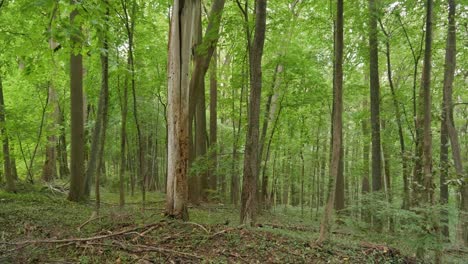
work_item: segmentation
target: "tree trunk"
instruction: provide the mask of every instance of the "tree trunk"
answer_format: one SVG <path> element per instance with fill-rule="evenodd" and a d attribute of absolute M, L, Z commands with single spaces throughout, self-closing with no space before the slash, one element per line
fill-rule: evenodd
<path fill-rule="evenodd" d="M 456 7 L 456 0 L 449 0 L 449 5 L 448 28 L 446 47 L 444 78 L 443 103 L 442 126 L 447 134 L 451 142 L 452 158 L 453 158 L 456 172 L 459 178 L 464 179 L 461 189 L 461 202 L 460 223 L 462 234 L 462 240 L 468 247 L 468 184 L 464 170 L 462 161 L 462 157 L 457 132 L 454 125 L 452 92 L 453 88 L 453 84 L 456 62 L 456 25 L 455 21 Z M 441 176 L 441 201 L 447 203 L 448 201 L 448 186 L 444 181 L 442 184 L 442 174 Z M 441 133 L 441 146 L 442 144 L 442 131 Z M 442 147 L 441 149 L 441 160 L 442 158 Z"/>
<path fill-rule="evenodd" d="M 403 190 L 403 200 L 402 209 L 408 209 L 409 207 L 410 192 L 409 185 L 409 169 L 404 137 L 403 130 L 402 120 L 399 103 L 396 94 L 392 74 L 391 54 L 390 43 L 390 37 L 389 33 L 387 33 L 380 20 L 379 20 L 382 30 L 386 37 L 386 52 L 385 52 L 387 64 L 387 77 L 389 82 L 395 114 L 396 119 L 398 128 L 399 141 L 400 145 L 400 156 L 402 164 Z"/>
<path fill-rule="evenodd" d="M 210 158 L 209 166 L 210 170 L 209 172 L 210 184 L 210 189 L 217 191 L 218 180 L 217 169 L 218 165 L 217 150 L 217 91 L 218 87 L 217 82 L 217 62 L 216 49 L 213 54 L 210 70 L 210 104 L 209 108 L 210 114 L 210 121 L 209 126 L 210 134 L 209 132 Z"/>
<path fill-rule="evenodd" d="M 58 105 L 57 96 L 54 88 L 51 83 L 49 86 L 48 91 L 49 95 L 48 98 L 49 102 L 48 103 L 54 106 L 53 114 L 52 112 L 51 118 L 53 121 L 49 127 L 50 134 L 47 137 L 46 155 L 44 164 L 42 170 L 42 181 L 49 182 L 56 178 L 57 172 L 56 168 L 57 154 L 57 138 L 54 131 L 56 122 L 58 119 L 58 108 L 57 103 Z"/>
<path fill-rule="evenodd" d="M 279 76 L 283 71 L 283 67 L 281 64 L 277 64 L 273 78 L 273 86 L 268 97 L 265 112 L 260 140 L 259 153 L 259 163 L 258 167 L 259 175 L 262 171 L 261 188 L 261 198 L 260 202 L 263 206 L 267 205 L 265 203 L 268 198 L 267 189 L 268 191 L 268 175 L 266 172 L 267 167 L 266 167 L 269 157 L 270 147 L 275 130 L 277 122 L 277 116 L 279 116 L 279 110 L 276 114 L 277 111 L 279 92 L 278 90 L 281 84 L 281 76 Z M 274 122 L 272 131 L 268 141 L 266 152 L 264 155 L 264 148 L 268 129 L 269 121 Z M 263 170 L 260 165 L 263 159 L 264 163 Z"/>
<path fill-rule="evenodd" d="M 58 108 L 59 111 L 58 116 L 58 125 L 60 128 L 60 134 L 58 140 L 57 149 L 59 165 L 59 169 L 60 177 L 61 179 L 65 179 L 69 177 L 70 173 L 70 171 L 68 163 L 67 144 L 66 139 L 66 133 L 64 115 L 62 110 L 59 105 Z"/>
<path fill-rule="evenodd" d="M 193 35 L 193 28 L 191 27 L 195 22 L 194 12 L 196 5 L 195 1 L 179 0 L 174 0 L 172 14 L 169 44 L 168 87 L 168 161 L 167 166 L 168 170 L 167 179 L 166 206 L 165 212 L 167 216 L 185 220 L 189 218 L 187 207 L 188 189 L 188 184 L 187 180 L 188 174 L 189 144 L 189 85 L 190 81 L 189 76 Z"/>
<path fill-rule="evenodd" d="M 105 134 L 106 119 L 109 97 L 109 67 L 108 58 L 109 46 L 107 40 L 109 13 L 109 8 L 107 0 L 105 0 L 104 3 L 106 10 L 104 20 L 106 26 L 101 34 L 103 51 L 102 51 L 100 56 L 101 64 L 101 89 L 99 98 L 98 109 L 96 117 L 95 127 L 93 133 L 91 152 L 86 173 L 86 177 L 89 179 L 93 179 L 96 172 L 95 184 L 96 198 L 96 209 L 99 213 L 100 203 L 100 174 L 99 169 L 96 174 L 97 167 L 99 167 L 100 160 L 101 160 L 98 154 L 103 152 L 103 146 L 105 137 L 104 132 Z"/>
<path fill-rule="evenodd" d="M 202 38 L 201 9 L 201 2 L 196 0 L 196 9 L 194 29 L 195 47 L 194 66 L 190 83 L 190 88 L 189 95 L 190 99 L 189 110 L 190 115 L 189 122 L 190 128 L 193 120 L 193 114 L 195 114 L 195 158 L 200 158 L 206 156 L 207 152 L 206 116 L 205 97 L 205 77 L 209 67 L 210 62 L 215 51 L 219 35 L 220 22 L 225 2 L 225 0 L 217 0 L 213 2 L 209 16 L 209 20 L 205 35 Z M 208 190 L 210 189 L 209 168 L 198 175 L 192 177 L 194 182 L 189 185 L 196 189 L 200 188 L 201 192 L 197 191 L 190 191 L 189 199 L 197 202 L 198 195 L 200 192 L 203 200 L 207 200 Z M 197 186 L 199 183 L 199 179 L 202 186 Z"/>
<path fill-rule="evenodd" d="M 82 201 L 86 199 L 84 191 L 85 178 L 84 169 L 84 147 L 85 143 L 84 132 L 83 94 L 83 72 L 82 55 L 76 52 L 77 48 L 81 53 L 81 26 L 75 23 L 75 18 L 78 14 L 78 9 L 75 0 L 71 0 L 71 4 L 75 7 L 70 16 L 70 22 L 73 28 L 78 30 L 70 37 L 73 49 L 72 48 L 70 59 L 70 76 L 71 94 L 70 92 L 71 102 L 71 175 L 70 190 L 68 199 L 72 201 Z"/>
<path fill-rule="evenodd" d="M 369 45 L 370 53 L 369 57 L 370 77 L 370 94 L 371 116 L 372 138 L 372 164 L 371 168 L 372 178 L 372 191 L 375 192 L 382 190 L 382 175 L 381 170 L 382 166 L 381 157 L 380 123 L 380 88 L 379 81 L 378 58 L 377 20 L 378 18 L 378 2 L 375 0 L 369 0 Z"/>
<path fill-rule="evenodd" d="M 431 122 L 431 94 L 430 87 L 431 83 L 432 31 L 432 0 L 428 0 L 426 6 L 426 33 L 425 42 L 424 61 L 421 82 L 421 86 L 419 94 L 419 109 L 417 119 L 417 148 L 414 181 L 415 182 L 414 191 L 416 196 L 414 200 L 416 206 L 420 203 L 432 203 L 434 190 L 432 181 L 432 147 Z"/>
<path fill-rule="evenodd" d="M 370 149 L 369 140 L 369 121 L 370 120 L 366 119 L 361 120 L 363 142 L 364 140 L 363 147 L 363 172 L 361 192 L 362 192 L 363 196 L 370 192 L 369 169 L 369 147 Z M 367 199 L 365 199 L 363 205 L 362 203 L 363 208 L 361 214 L 362 219 L 367 223 L 371 223 L 371 217 L 368 209 L 369 205 L 367 203 Z M 363 108 L 367 110 L 368 104 L 366 99 L 363 104 Z"/>
<path fill-rule="evenodd" d="M 257 199 L 256 194 L 258 174 L 259 144 L 259 121 L 262 81 L 262 73 L 261 64 L 265 39 L 266 23 L 266 12 L 267 0 L 256 0 L 255 30 L 254 37 L 249 56 L 250 68 L 250 99 L 248 115 L 248 124 L 245 149 L 244 158 L 243 187 L 242 188 L 241 203 L 240 222 L 243 224 L 254 224 L 256 219 L 255 215 L 257 207 Z"/>
<path fill-rule="evenodd" d="M 87 167 L 86 174 L 87 189 L 86 195 L 90 196 L 90 189 L 91 181 L 94 180 L 97 165 L 98 161 L 98 153 L 100 149 L 101 138 L 101 134 L 103 129 L 104 123 L 104 111 L 105 105 L 108 100 L 109 95 L 108 74 L 108 45 L 107 41 L 106 32 L 101 32 L 102 36 L 103 48 L 101 55 L 101 89 L 99 97 L 98 106 L 96 117 L 95 124 L 92 136 L 90 156 Z M 107 20 L 107 14 L 106 17 Z"/>
<path fill-rule="evenodd" d="M 15 180 L 12 173 L 10 153 L 8 133 L 6 128 L 5 105 L 3 91 L 3 87 L 1 73 L 0 71 L 0 119 L 3 148 L 4 173 L 6 181 L 6 187 L 7 191 L 12 192 L 16 192 Z"/>
<path fill-rule="evenodd" d="M 321 221 L 319 237 L 317 243 L 321 244 L 328 239 L 330 231 L 330 226 L 335 198 L 336 183 L 340 168 L 340 163 L 342 162 L 343 142 L 342 144 L 343 137 L 342 132 L 343 92 L 342 88 L 343 84 L 343 26 L 344 22 L 343 15 L 343 0 L 337 0 L 336 13 L 336 29 L 334 40 L 335 44 L 334 55 L 334 86 L 333 97 L 332 136 L 330 172 L 329 190 L 327 202 Z"/>
<path fill-rule="evenodd" d="M 120 155 L 119 178 L 119 205 L 121 209 L 125 203 L 125 191 L 124 187 L 125 179 L 125 173 L 127 168 L 126 157 L 125 155 L 127 151 L 127 137 L 126 133 L 128 104 L 128 77 L 125 77 L 123 95 L 121 99 L 121 118 L 120 141 Z M 119 85 L 119 78 L 118 80 L 118 87 Z"/>

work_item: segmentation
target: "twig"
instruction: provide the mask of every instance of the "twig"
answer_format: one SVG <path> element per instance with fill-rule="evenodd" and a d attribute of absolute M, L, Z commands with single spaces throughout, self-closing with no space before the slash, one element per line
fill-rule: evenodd
<path fill-rule="evenodd" d="M 208 235 L 210 233 L 208 229 L 206 229 L 203 225 L 193 222 L 184 222 L 185 224 L 189 224 L 197 226 L 204 230 Z"/>
<path fill-rule="evenodd" d="M 95 220 L 103 218 L 103 216 L 97 216 L 97 213 L 94 211 L 88 220 L 83 223 L 79 226 L 77 228 L 78 231 L 82 230 L 80 229 L 82 228 L 89 223 Z"/>
<path fill-rule="evenodd" d="M 210 238 L 212 238 L 218 235 L 232 231 L 238 229 L 236 228 L 226 228 L 228 229 L 224 229 L 218 232 L 217 232 L 210 236 Z"/>
<path fill-rule="evenodd" d="M 122 235 L 133 233 L 137 230 L 142 229 L 150 228 L 153 226 L 157 226 L 161 224 L 161 222 L 157 223 L 155 223 L 129 229 L 120 231 L 115 233 L 111 233 L 106 235 L 100 235 L 91 237 L 81 238 L 58 239 L 46 240 L 28 240 L 15 243 L 4 242 L 0 242 L 0 244 L 6 244 L 22 246 L 22 245 L 39 244 L 49 244 L 58 243 L 81 242 L 86 242 L 90 241 L 103 239 L 117 236 Z"/>
<path fill-rule="evenodd" d="M 128 252 L 135 253 L 153 252 L 168 253 L 188 257 L 199 259 L 203 259 L 203 257 L 198 255 L 193 254 L 174 250 L 165 248 L 151 246 L 145 245 L 141 245 L 133 246 L 133 248 L 121 243 L 115 244 L 93 243 L 88 243 L 85 245 L 91 246 L 114 247 Z"/>
<path fill-rule="evenodd" d="M 139 238 L 141 238 L 145 236 L 146 234 L 159 227 L 160 226 L 153 226 L 149 228 L 141 233 L 139 233 L 137 237 L 133 238 L 132 241 L 136 241 Z"/>

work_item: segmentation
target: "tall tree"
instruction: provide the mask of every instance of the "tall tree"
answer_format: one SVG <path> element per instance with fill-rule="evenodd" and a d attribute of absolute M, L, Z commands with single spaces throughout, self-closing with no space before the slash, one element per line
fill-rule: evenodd
<path fill-rule="evenodd" d="M 426 28 L 424 58 L 420 89 L 419 94 L 419 109 L 417 119 L 417 123 L 418 125 L 416 131 L 417 149 L 416 158 L 423 166 L 415 166 L 414 177 L 415 186 L 414 188 L 416 196 L 414 200 L 416 206 L 421 202 L 433 202 L 433 197 L 434 189 L 432 185 L 432 145 L 431 122 L 431 79 L 432 57 L 432 19 L 433 0 L 426 0 Z"/>
<path fill-rule="evenodd" d="M 456 7 L 456 0 L 448 0 L 449 7 L 448 24 L 448 29 L 446 43 L 445 66 L 444 71 L 443 94 L 442 112 L 441 133 L 441 150 L 440 152 L 441 158 L 440 197 L 442 204 L 446 204 L 449 198 L 448 187 L 446 182 L 447 178 L 448 160 L 448 139 L 450 139 L 452 155 L 454 162 L 456 172 L 460 178 L 466 177 L 462 162 L 462 156 L 457 131 L 454 126 L 453 107 L 454 106 L 452 98 L 453 94 L 453 83 L 455 74 L 456 62 L 456 25 L 455 21 Z M 465 179 L 461 187 L 461 193 L 462 203 L 461 201 L 460 223 L 462 230 L 462 238 L 465 244 L 468 245 L 468 221 L 466 216 L 468 213 L 468 183 Z M 442 228 L 444 235 L 448 235 L 448 219 L 443 211 L 443 220 L 447 222 Z"/>
<path fill-rule="evenodd" d="M 71 46 L 70 63 L 70 79 L 71 115 L 71 176 L 70 189 L 68 199 L 72 201 L 82 201 L 86 199 L 84 191 L 85 178 L 84 165 L 84 147 L 85 143 L 84 132 L 83 94 L 83 68 L 81 50 L 81 44 L 82 40 L 81 31 L 81 25 L 74 20 L 78 14 L 77 0 L 71 0 L 71 3 L 74 8 L 70 15 L 70 23 L 72 27 L 72 31 L 70 39 Z"/>
<path fill-rule="evenodd" d="M 332 124 L 333 130 L 332 134 L 331 157 L 330 170 L 329 190 L 326 207 L 322 217 L 319 236 L 317 243 L 322 243 L 328 238 L 333 207 L 335 202 L 335 195 L 336 185 L 341 163 L 343 150 L 343 141 L 342 128 L 343 124 L 342 120 L 343 104 L 343 52 L 344 46 L 343 41 L 344 37 L 343 28 L 344 23 L 343 8 L 343 0 L 337 0 L 336 5 L 336 31 L 334 35 L 335 48 L 334 49 L 334 62 L 333 109 Z"/>
<path fill-rule="evenodd" d="M 168 216 L 185 220 L 189 218 L 187 207 L 188 187 L 187 179 L 188 175 L 189 143 L 189 95 L 191 47 L 194 36 L 192 26 L 195 22 L 194 11 L 197 5 L 193 1 L 183 0 L 174 0 L 172 10 L 169 42 L 168 83 L 168 110 L 167 114 L 168 126 L 168 145 L 166 207 L 165 212 Z"/>
<path fill-rule="evenodd" d="M 210 189 L 215 190 L 217 189 L 218 180 L 217 171 L 218 164 L 217 151 L 217 118 L 218 120 L 217 109 L 218 95 L 217 91 L 218 87 L 217 76 L 217 55 L 215 50 L 213 54 L 212 60 L 210 68 L 210 99 L 209 112 L 210 110 L 209 126 L 210 134 L 209 132 L 210 158 L 210 169 L 209 173 L 210 181 Z"/>
<path fill-rule="evenodd" d="M 265 38 L 266 24 L 266 12 L 267 0 L 257 0 L 255 10 L 256 10 L 255 19 L 255 29 L 254 38 L 250 48 L 249 60 L 250 64 L 250 96 L 248 116 L 248 123 L 244 159 L 243 184 L 242 188 L 241 201 L 240 222 L 244 224 L 248 223 L 253 224 L 255 221 L 255 217 L 257 202 L 256 191 L 257 187 L 258 173 L 259 145 L 259 124 L 260 106 L 262 83 L 262 70 L 261 65 Z"/>
<path fill-rule="evenodd" d="M 380 126 L 380 87 L 379 80 L 378 57 L 378 43 L 377 32 L 378 8 L 379 1 L 375 0 L 369 0 L 369 53 L 370 85 L 370 98 L 371 120 L 371 128 L 372 132 L 371 134 L 372 140 L 371 155 L 372 192 L 377 192 L 382 190 L 382 175 L 381 168 L 382 170 L 381 151 Z"/>
<path fill-rule="evenodd" d="M 206 122 L 205 91 L 205 77 L 211 61 L 213 64 L 212 59 L 218 40 L 221 20 L 225 3 L 225 0 L 217 0 L 213 2 L 208 18 L 208 24 L 204 36 L 202 36 L 201 9 L 201 2 L 197 8 L 195 35 L 196 40 L 195 47 L 194 65 L 190 82 L 190 107 L 189 112 L 191 113 L 190 124 L 195 114 L 195 152 L 196 157 L 201 157 L 206 155 L 208 142 L 207 143 Z M 210 187 L 209 173 L 203 172 L 201 182 L 202 198 L 207 199 L 207 191 Z"/>
<path fill-rule="evenodd" d="M 9 140 L 7 131 L 6 126 L 5 107 L 2 78 L 0 71 L 0 121 L 3 150 L 3 154 L 4 172 L 5 177 L 7 186 L 7 190 L 11 192 L 15 192 L 16 190 L 14 177 L 12 173 L 10 153 Z"/>
<path fill-rule="evenodd" d="M 398 128 L 398 132 L 400 147 L 400 156 L 402 164 L 403 190 L 403 201 L 402 208 L 407 209 L 409 208 L 410 191 L 409 184 L 409 167 L 405 141 L 403 130 L 402 117 L 400 107 L 400 103 L 397 98 L 393 78 L 392 69 L 390 41 L 392 36 L 390 32 L 386 31 L 380 19 L 379 21 L 382 31 L 386 37 L 385 45 L 386 49 L 385 51 L 387 66 L 387 76 L 391 92 L 393 105 Z"/>
<path fill-rule="evenodd" d="M 99 162 L 98 154 L 104 146 L 100 146 L 105 142 L 102 142 L 103 134 L 105 130 L 104 126 L 106 125 L 105 121 L 106 110 L 109 99 L 109 64 L 108 60 L 109 46 L 107 40 L 109 9 L 107 0 L 103 1 L 106 10 L 104 16 L 104 29 L 99 31 L 102 44 L 102 50 L 100 55 L 101 65 L 101 89 L 99 97 L 98 107 L 95 125 L 92 137 L 92 141 L 90 157 L 86 173 L 86 176 L 88 180 L 94 179 Z M 96 195 L 96 208 L 99 210 L 100 195 L 99 190 L 100 178 L 98 173 L 95 180 L 96 186 L 95 185 Z"/>

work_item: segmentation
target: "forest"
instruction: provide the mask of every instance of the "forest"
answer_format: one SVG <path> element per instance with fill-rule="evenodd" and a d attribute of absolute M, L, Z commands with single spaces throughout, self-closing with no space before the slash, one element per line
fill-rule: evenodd
<path fill-rule="evenodd" d="M 468 2 L 461 0 L 73 0 L 0 0 L 0 231 L 0 263 L 468 263 Z"/>

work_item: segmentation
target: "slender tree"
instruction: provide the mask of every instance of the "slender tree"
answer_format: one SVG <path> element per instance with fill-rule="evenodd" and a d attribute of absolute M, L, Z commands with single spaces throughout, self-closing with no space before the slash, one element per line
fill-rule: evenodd
<path fill-rule="evenodd" d="M 5 105 L 3 91 L 3 86 L 1 72 L 0 73 L 0 121 L 3 150 L 3 159 L 4 173 L 6 181 L 7 186 L 7 190 L 11 192 L 16 192 L 15 181 L 12 173 L 11 162 L 10 151 L 8 134 L 6 128 Z"/>
<path fill-rule="evenodd" d="M 253 224 L 255 221 L 255 217 L 257 202 L 257 196 L 256 194 L 258 175 L 259 141 L 259 124 L 260 106 L 262 83 L 262 71 L 261 66 L 265 37 L 266 26 L 267 0 L 256 0 L 255 29 L 254 38 L 250 48 L 249 60 L 250 64 L 250 96 L 248 116 L 248 124 L 245 149 L 244 158 L 244 166 L 241 202 L 240 222 L 244 224 Z"/>
<path fill-rule="evenodd" d="M 343 10 L 343 0 L 337 0 L 336 11 L 336 31 L 334 35 L 335 48 L 334 51 L 334 63 L 333 108 L 332 125 L 333 129 L 332 137 L 330 170 L 329 191 L 327 201 L 321 222 L 319 237 L 316 243 L 320 244 L 328 239 L 333 207 L 335 202 L 335 196 L 336 184 L 338 176 L 343 147 L 342 125 L 343 99 L 343 52 L 344 46 L 343 41 L 344 37 L 343 28 L 344 21 Z"/>
<path fill-rule="evenodd" d="M 372 191 L 377 192 L 382 190 L 382 177 L 381 168 L 382 170 L 381 151 L 380 126 L 380 87 L 379 80 L 378 57 L 377 21 L 378 19 L 378 7 L 379 1 L 375 0 L 369 0 L 369 53 L 370 85 L 370 103 L 371 113 L 372 147 L 371 169 L 372 179 Z"/>
<path fill-rule="evenodd" d="M 462 156 L 457 131 L 454 125 L 453 108 L 454 106 L 452 97 L 453 95 L 453 83 L 455 74 L 456 60 L 456 28 L 455 17 L 457 4 L 455 0 L 448 0 L 449 7 L 448 28 L 446 43 L 445 66 L 444 72 L 442 114 L 441 135 L 441 160 L 440 195 L 441 203 L 446 204 L 449 198 L 447 181 L 448 145 L 448 139 L 450 139 L 452 155 L 456 172 L 460 178 L 466 177 L 462 162 Z M 460 222 L 463 243 L 468 246 L 468 221 L 466 215 L 468 215 L 468 183 L 465 179 L 461 187 L 461 203 Z M 445 224 L 442 228 L 443 235 L 448 235 L 448 220 L 445 212 L 442 212 Z"/>
<path fill-rule="evenodd" d="M 70 190 L 68 199 L 72 201 L 82 201 L 86 199 L 84 191 L 85 178 L 84 165 L 84 147 L 85 143 L 84 134 L 83 92 L 83 68 L 81 50 L 81 26 L 74 20 L 78 14 L 77 4 L 76 0 L 71 0 L 71 4 L 75 7 L 74 8 L 70 15 L 70 23 L 72 26 L 72 33 L 70 39 L 72 49 L 71 50 L 70 62 L 71 116 L 71 175 Z"/>

